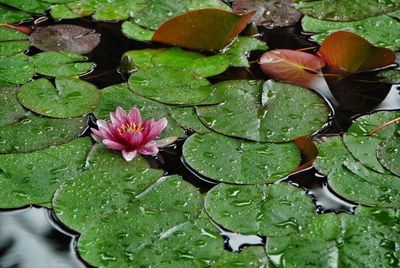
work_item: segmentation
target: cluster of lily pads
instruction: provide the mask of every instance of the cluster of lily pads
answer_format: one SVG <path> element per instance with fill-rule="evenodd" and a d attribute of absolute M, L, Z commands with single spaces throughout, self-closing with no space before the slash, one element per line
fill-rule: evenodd
<path fill-rule="evenodd" d="M 317 214 L 312 197 L 299 187 L 282 180 L 298 168 L 302 161 L 302 152 L 294 141 L 299 137 L 314 136 L 324 127 L 331 112 L 328 105 L 319 95 L 305 88 L 272 80 L 230 80 L 212 84 L 206 79 L 222 73 L 229 67 L 249 67 L 248 56 L 249 51 L 269 49 L 264 43 L 252 37 L 238 37 L 224 50 L 209 56 L 177 47 L 128 51 L 122 57 L 121 69 L 132 72 L 127 82 L 99 90 L 93 85 L 78 78 L 96 67 L 84 57 L 70 52 L 42 52 L 30 57 L 23 52 L 32 44 L 25 35 L 16 30 L 0 26 L 0 208 L 17 208 L 33 204 L 53 209 L 58 219 L 66 226 L 80 233 L 77 247 L 81 257 L 91 265 L 102 267 L 156 266 L 165 267 L 242 267 L 294 266 L 301 267 L 330 267 L 345 266 L 386 267 L 399 265 L 400 187 L 400 171 L 397 164 L 400 159 L 400 128 L 394 123 L 377 130 L 382 125 L 400 117 L 400 112 L 380 112 L 358 118 L 343 136 L 325 137 L 317 145 L 319 152 L 315 165 L 318 171 L 328 176 L 328 184 L 335 193 L 360 205 L 353 214 Z M 168 118 L 168 125 L 160 137 L 175 136 L 184 139 L 182 158 L 186 165 L 198 174 L 218 184 L 203 196 L 197 188 L 176 175 L 166 175 L 163 170 L 153 169 L 142 156 L 127 163 L 118 153 L 93 142 L 89 136 L 79 137 L 88 127 L 86 114 L 91 113 L 98 119 L 108 119 L 118 106 L 128 109 L 136 106 L 145 118 Z M 122 26 L 125 34 L 147 41 L 164 21 L 188 11 L 212 7 L 230 11 L 230 7 L 219 1 L 136 1 L 48 0 L 10 1 L 2 0 L 3 4 L 14 7 L 10 9 L 0 6 L 0 15 L 11 23 L 42 13 L 52 4 L 50 12 L 54 18 L 65 19 L 91 15 L 96 20 L 126 20 Z M 221 229 L 239 233 L 267 237 L 266 245 L 251 246 L 236 252 L 225 251 Z M 326 0 L 298 3 L 301 12 L 313 14 L 321 19 L 331 19 Z M 380 8 L 382 14 L 398 10 L 398 3 L 393 0 L 393 6 Z M 336 19 L 349 18 L 348 10 L 335 9 L 340 15 Z M 381 14 L 369 13 L 355 19 L 364 19 Z M 340 4 L 349 5 L 351 1 L 341 0 Z M 196 133 L 187 138 L 189 132 Z"/>

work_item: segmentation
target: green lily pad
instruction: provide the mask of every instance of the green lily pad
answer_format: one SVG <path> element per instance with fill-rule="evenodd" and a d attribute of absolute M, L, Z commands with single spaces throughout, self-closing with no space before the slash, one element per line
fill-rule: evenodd
<path fill-rule="evenodd" d="M 392 17 L 385 15 L 373 17 L 357 21 L 347 22 L 340 22 L 320 20 L 307 16 L 302 19 L 302 26 L 304 31 L 318 33 L 312 36 L 312 39 L 320 43 L 321 43 L 325 40 L 327 36 L 333 32 L 341 30 L 349 31 L 357 34 L 363 37 L 375 46 L 388 48 L 395 51 L 400 49 L 400 41 L 396 35 L 391 34 L 400 31 L 400 22 Z"/>
<path fill-rule="evenodd" d="M 138 157 L 132 162 L 128 162 L 123 159 L 119 153 L 112 151 L 100 146 L 96 146 L 91 152 L 89 160 L 82 175 L 62 185 L 55 195 L 53 203 L 56 213 L 63 223 L 80 232 L 84 231 L 97 219 L 108 214 L 125 210 L 129 203 L 138 195 L 160 178 L 163 174 L 162 170 L 151 169 L 145 159 Z"/>
<path fill-rule="evenodd" d="M 84 163 L 91 146 L 91 142 L 90 138 L 81 138 L 60 146 L 54 147 L 31 153 L 21 154 L 0 155 L 0 208 L 16 208 L 32 204 L 51 207 L 51 200 L 56 189 L 66 180 L 78 175 Z"/>
<path fill-rule="evenodd" d="M 66 143 L 74 139 L 87 127 L 86 118 L 62 119 L 55 119 L 36 116 L 32 115 L 28 115 L 16 123 L 5 125 L 0 127 L 0 154 L 21 153 L 31 152 Z"/>
<path fill-rule="evenodd" d="M 238 80 L 222 82 L 216 85 L 216 95 L 225 101 L 219 105 L 197 107 L 197 113 L 206 126 L 220 133 L 231 136 L 243 138 L 256 141 L 271 142 L 279 142 L 290 141 L 300 136 L 308 136 L 319 130 L 328 121 L 329 110 L 322 99 L 317 95 L 309 90 L 292 85 L 280 83 L 270 80 L 266 82 L 263 87 L 261 81 L 253 81 Z"/>
<path fill-rule="evenodd" d="M 291 267 L 386 267 L 397 266 L 398 258 L 396 257 L 400 252 L 397 246 L 400 237 L 399 233 L 394 230 L 389 226 L 382 225 L 381 223 L 372 219 L 361 215 L 336 214 L 331 213 L 317 216 L 315 221 L 307 227 L 299 234 L 283 237 L 269 238 L 267 248 L 267 254 L 277 268 L 284 264 Z"/>
<path fill-rule="evenodd" d="M 269 185 L 248 185 L 244 186 L 223 184 L 219 184 L 207 193 L 205 204 L 206 210 L 213 220 L 225 228 L 232 231 L 244 234 L 250 234 L 265 235 L 269 237 L 282 236 L 299 232 L 312 221 L 314 216 L 316 216 L 316 208 L 311 199 L 306 192 L 287 183 Z"/>
<path fill-rule="evenodd" d="M 217 75 L 225 71 L 229 66 L 238 67 L 250 67 L 247 56 L 250 51 L 257 50 L 266 50 L 267 46 L 261 41 L 257 39 L 248 37 L 239 37 L 234 41 L 232 45 L 216 55 L 208 56 L 192 51 L 187 51 L 177 47 L 165 49 L 154 49 L 134 50 L 126 52 L 122 57 L 122 68 L 125 60 L 133 64 L 135 69 L 153 68 L 162 66 L 169 67 L 177 67 L 190 70 L 204 77 L 208 77 Z"/>
<path fill-rule="evenodd" d="M 303 13 L 310 16 L 320 19 L 336 21 L 354 21 L 381 15 L 392 12 L 398 11 L 400 8 L 400 3 L 396 0 L 387 0 L 383 1 L 379 0 L 336 0 L 333 2 L 329 0 L 306 1 L 296 0 L 295 7 Z"/>
<path fill-rule="evenodd" d="M 37 73 L 44 75 L 55 77 L 76 76 L 80 76 L 85 74 L 91 71 L 95 66 L 95 64 L 91 62 L 84 62 L 87 58 L 78 54 L 75 54 L 63 51 L 57 52 L 46 52 L 37 54 L 31 58 L 35 65 Z"/>
<path fill-rule="evenodd" d="M 29 49 L 30 43 L 27 36 L 19 31 L 12 29 L 4 27 L 0 27 L 0 58 L 5 57 L 11 56 L 25 51 Z"/>
<path fill-rule="evenodd" d="M 16 9 L 27 12 L 31 13 L 42 14 L 46 11 L 50 4 L 39 0 L 26 0 L 22 1 L 16 0 L 0 0 L 0 4 L 4 4 L 15 8 Z"/>
<path fill-rule="evenodd" d="M 128 110 L 135 106 L 140 110 L 143 119 L 152 118 L 159 119 L 163 117 L 167 118 L 168 122 L 167 126 L 160 135 L 160 138 L 173 136 L 178 137 L 186 137 L 185 132 L 179 127 L 174 119 L 168 116 L 170 109 L 168 106 L 162 104 L 140 96 L 133 93 L 129 90 L 127 84 L 117 84 L 101 90 L 101 95 L 99 104 L 95 110 L 95 114 L 98 119 L 102 119 L 109 120 L 109 113 L 114 112 L 119 105 L 126 110 Z"/>
<path fill-rule="evenodd" d="M 400 70 L 398 69 L 394 69 L 392 70 L 386 70 L 378 72 L 377 77 L 381 77 L 382 78 L 380 81 L 393 84 L 400 84 Z"/>
<path fill-rule="evenodd" d="M 23 84 L 27 82 L 32 78 L 35 73 L 35 68 L 30 57 L 24 54 L 18 54 L 13 56 L 7 57 L 0 59 L 0 84 Z"/>
<path fill-rule="evenodd" d="M 284 143 L 280 144 L 268 143 L 258 143 L 229 137 L 214 133 L 212 134 L 201 135 L 195 134 L 188 138 L 184 144 L 183 149 L 183 156 L 187 164 L 199 173 L 211 179 L 219 181 L 240 184 L 257 184 L 273 182 L 283 178 L 288 175 L 299 165 L 301 158 L 300 153 L 297 147 L 294 143 Z"/>
<path fill-rule="evenodd" d="M 169 115 L 177 122 L 177 125 L 186 130 L 193 131 L 197 133 L 202 134 L 210 133 L 212 131 L 211 130 L 205 127 L 197 116 L 196 111 L 194 107 L 176 107 L 178 108 L 173 108 L 169 111 Z"/>
<path fill-rule="evenodd" d="M 268 259 L 264 248 L 258 246 L 256 247 L 249 247 L 245 249 L 238 253 L 225 252 L 215 265 L 211 266 L 214 268 L 224 268 L 229 267 L 234 268 L 238 267 L 259 268 L 268 268 Z"/>
<path fill-rule="evenodd" d="M 327 139 L 322 143 L 318 144 L 319 155 L 313 165 L 321 172 L 328 175 L 328 184 L 336 193 L 348 200 L 366 205 L 380 207 L 400 207 L 400 188 L 398 188 L 399 180 L 393 176 L 377 173 L 362 166 L 352 155 L 347 149 L 344 144 L 341 137 L 332 137 Z M 357 172 L 356 167 L 362 169 L 363 173 Z M 393 187 L 387 187 L 393 182 Z M 370 171 L 370 173 L 366 172 L 365 170 Z"/>
<path fill-rule="evenodd" d="M 21 11 L 11 9 L 0 6 L 0 23 L 5 24 L 10 24 L 17 23 L 24 20 L 28 19 L 32 17 L 29 13 Z"/>
<path fill-rule="evenodd" d="M 77 117 L 88 113 L 94 110 L 99 101 L 100 93 L 95 86 L 87 82 L 74 78 L 58 78 L 55 82 L 55 88 L 49 80 L 42 78 L 41 79 L 35 80 L 22 86 L 20 91 L 18 93 L 18 98 L 22 105 L 36 113 L 50 117 L 59 118 L 64 118 Z"/>
<path fill-rule="evenodd" d="M 380 162 L 383 166 L 384 166 L 394 174 L 398 176 L 400 176 L 400 139 L 398 135 L 397 135 L 392 138 L 387 140 L 386 140 L 379 145 L 377 149 L 377 155 Z"/>
<path fill-rule="evenodd" d="M 0 87 L 0 127 L 6 125 L 11 124 L 17 122 L 25 116 L 27 112 L 21 105 L 18 101 L 16 95 L 18 88 L 14 87 Z"/>
<path fill-rule="evenodd" d="M 137 24 L 130 21 L 124 21 L 122 25 L 122 33 L 129 38 L 132 39 L 140 41 L 150 41 L 154 33 L 154 31 L 143 27 Z"/>
<path fill-rule="evenodd" d="M 347 148 L 357 160 L 366 166 L 380 173 L 387 173 L 387 171 L 380 163 L 376 155 L 376 150 L 379 143 L 389 138 L 394 134 L 396 127 L 395 125 L 390 125 L 373 135 L 369 136 L 368 134 L 377 127 L 395 118 L 400 116 L 400 112 L 377 112 L 375 113 L 359 117 L 352 125 L 348 130 L 348 132 L 343 136 L 343 140 Z"/>
<path fill-rule="evenodd" d="M 129 79 L 129 88 L 135 93 L 142 96 L 161 103 L 175 105 L 215 104 L 220 101 L 212 99 L 214 89 L 206 79 L 191 71 L 186 69 L 167 67 L 154 67 L 141 70 L 131 75 Z"/>

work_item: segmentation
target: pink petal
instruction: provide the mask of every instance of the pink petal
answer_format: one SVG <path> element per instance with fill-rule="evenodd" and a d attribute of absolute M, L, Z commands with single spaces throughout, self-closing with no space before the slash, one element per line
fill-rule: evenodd
<path fill-rule="evenodd" d="M 143 143 L 147 143 L 155 139 L 167 125 L 167 119 L 165 118 L 161 118 L 161 119 L 154 123 L 151 127 L 150 131 L 144 139 Z"/>
<path fill-rule="evenodd" d="M 137 125 L 138 125 L 142 124 L 142 120 L 141 118 L 140 111 L 135 107 L 133 107 L 129 113 L 128 116 L 131 122 L 132 122 Z"/>
<path fill-rule="evenodd" d="M 128 120 L 127 115 L 125 111 L 122 107 L 118 106 L 116 110 L 116 114 L 115 112 L 117 118 L 122 124 L 126 124 L 129 123 Z"/>
<path fill-rule="evenodd" d="M 137 153 L 137 151 L 136 150 L 132 151 L 130 151 L 122 150 L 122 154 L 123 158 L 127 161 L 131 161 L 132 160 L 136 157 Z"/>
<path fill-rule="evenodd" d="M 143 139 L 143 137 L 142 133 L 141 133 L 137 132 L 139 133 L 134 133 L 131 137 L 129 143 L 130 146 L 134 147 L 138 147 L 141 143 Z"/>
<path fill-rule="evenodd" d="M 139 153 L 143 155 L 156 155 L 158 153 L 159 149 L 157 147 L 153 146 L 144 146 L 139 149 Z"/>
<path fill-rule="evenodd" d="M 110 116 L 110 118 L 112 123 L 114 127 L 118 128 L 124 123 L 120 121 L 115 114 L 116 113 L 112 113 L 111 111 Z"/>
<path fill-rule="evenodd" d="M 98 129 L 91 128 L 92 133 L 94 134 L 98 137 L 104 139 L 109 139 L 112 137 L 109 135 L 107 134 L 110 134 L 103 130 L 103 131 L 96 130 Z"/>
<path fill-rule="evenodd" d="M 97 120 L 96 123 L 98 125 L 99 129 L 108 129 L 107 122 L 108 121 L 102 120 Z"/>
<path fill-rule="evenodd" d="M 145 138 L 149 133 L 150 132 L 153 125 L 154 125 L 155 121 L 152 117 L 151 119 L 145 121 L 142 126 L 143 128 L 143 129 L 142 133 Z"/>
<path fill-rule="evenodd" d="M 122 150 L 126 147 L 125 146 L 117 142 L 109 140 L 110 139 L 103 139 L 102 142 L 107 148 L 115 150 Z"/>

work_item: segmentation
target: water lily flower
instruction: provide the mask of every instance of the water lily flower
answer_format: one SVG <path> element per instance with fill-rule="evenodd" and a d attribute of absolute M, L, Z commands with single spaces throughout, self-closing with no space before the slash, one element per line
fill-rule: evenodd
<path fill-rule="evenodd" d="M 111 121 L 97 120 L 98 130 L 91 127 L 91 131 L 95 134 L 95 139 L 99 138 L 104 145 L 108 148 L 114 150 L 122 151 L 123 158 L 127 161 L 133 160 L 138 154 L 147 155 L 154 155 L 158 153 L 160 147 L 165 146 L 165 140 L 161 140 L 155 141 L 156 137 L 160 134 L 167 124 L 166 118 L 161 118 L 160 120 L 156 121 L 152 118 L 143 122 L 139 110 L 135 107 L 132 108 L 128 115 L 122 107 L 117 107 L 116 112 L 110 114 Z"/>

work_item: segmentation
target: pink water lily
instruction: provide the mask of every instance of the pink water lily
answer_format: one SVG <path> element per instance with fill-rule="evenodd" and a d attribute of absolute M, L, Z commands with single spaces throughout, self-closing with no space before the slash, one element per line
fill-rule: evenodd
<path fill-rule="evenodd" d="M 133 160 L 138 154 L 147 155 L 153 155 L 157 154 L 161 146 L 165 145 L 165 141 L 161 140 L 157 141 L 155 139 L 167 125 L 167 121 L 164 117 L 157 121 L 152 118 L 143 122 L 139 110 L 135 107 L 132 108 L 128 115 L 122 107 L 117 107 L 116 112 L 110 114 L 111 121 L 97 120 L 98 129 L 90 128 L 96 137 L 94 138 L 100 138 L 102 143 L 108 148 L 114 150 L 122 151 L 123 158 L 127 161 Z"/>

